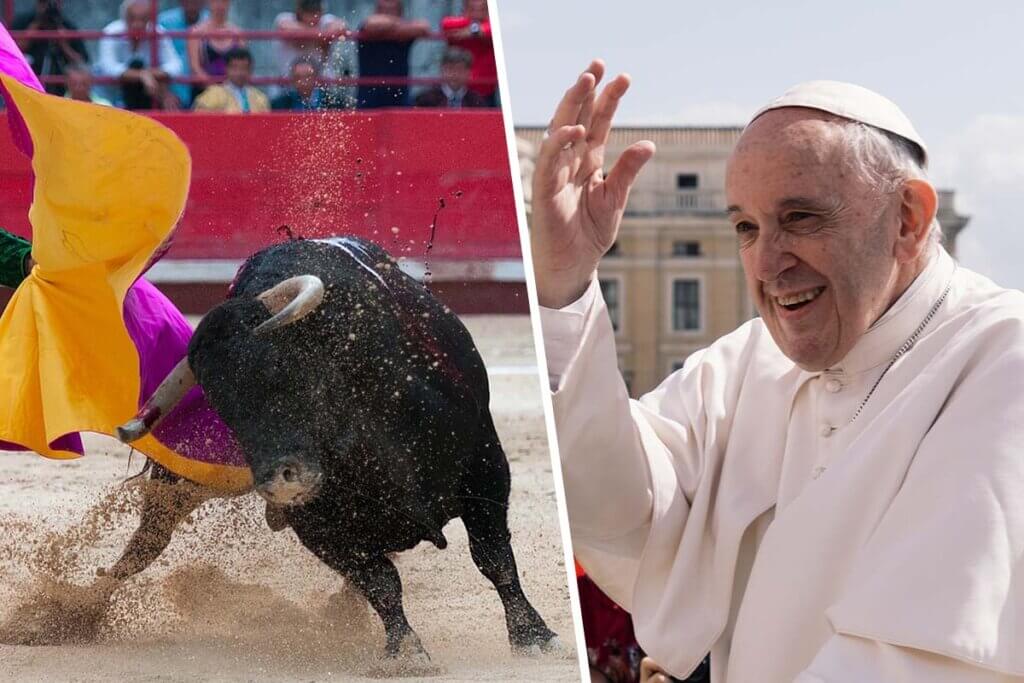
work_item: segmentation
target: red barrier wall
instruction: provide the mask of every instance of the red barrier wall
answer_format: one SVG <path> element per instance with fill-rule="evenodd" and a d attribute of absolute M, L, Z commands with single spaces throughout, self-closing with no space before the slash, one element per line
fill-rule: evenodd
<path fill-rule="evenodd" d="M 520 245 L 501 112 L 442 112 L 438 110 L 387 110 L 376 112 L 343 112 L 231 116 L 190 113 L 153 115 L 183 138 L 193 157 L 193 174 L 189 200 L 168 259 L 238 259 L 282 238 L 275 229 L 286 224 L 305 237 L 350 234 L 372 238 L 397 256 L 423 257 L 431 225 L 442 198 L 447 206 L 440 211 L 435 242 L 429 259 L 467 260 L 520 258 Z M 29 162 L 13 147 L 6 125 L 0 125 L 0 226 L 27 235 L 32 179 Z"/>

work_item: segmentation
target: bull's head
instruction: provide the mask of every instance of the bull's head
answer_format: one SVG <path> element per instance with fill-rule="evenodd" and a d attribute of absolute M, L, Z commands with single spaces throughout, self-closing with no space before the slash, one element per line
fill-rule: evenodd
<path fill-rule="evenodd" d="M 260 457 L 251 462 L 255 487 L 259 494 L 276 505 L 303 504 L 317 493 L 322 479 L 321 469 L 313 459 L 285 453 L 267 457 Z M 253 329 L 255 335 L 264 335 L 295 322 L 315 311 L 324 298 L 324 284 L 317 276 L 301 275 L 284 281 L 255 297 L 272 316 Z M 168 375 L 132 420 L 117 428 L 117 436 L 123 443 L 131 443 L 150 433 L 177 405 L 198 382 L 187 358 L 183 358 Z"/>

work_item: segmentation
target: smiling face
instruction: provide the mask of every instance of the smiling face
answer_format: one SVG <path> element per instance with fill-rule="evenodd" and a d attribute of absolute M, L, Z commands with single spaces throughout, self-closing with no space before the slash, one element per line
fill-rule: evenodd
<path fill-rule="evenodd" d="M 822 370 L 838 363 L 909 284 L 906 262 L 897 246 L 905 215 L 900 191 L 889 191 L 867 180 L 857 167 L 844 142 L 841 120 L 813 109 L 784 108 L 767 112 L 747 127 L 728 162 L 726 185 L 730 219 L 737 231 L 748 290 L 772 336 L 784 354 L 806 370 Z"/>

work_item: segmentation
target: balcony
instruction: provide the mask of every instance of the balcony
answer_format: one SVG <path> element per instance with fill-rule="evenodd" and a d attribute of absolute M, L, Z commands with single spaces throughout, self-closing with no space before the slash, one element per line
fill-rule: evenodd
<path fill-rule="evenodd" d="M 629 216 L 686 215 L 725 215 L 725 199 L 724 192 L 720 190 L 684 190 L 672 191 L 636 190 L 631 193 L 625 214 Z"/>

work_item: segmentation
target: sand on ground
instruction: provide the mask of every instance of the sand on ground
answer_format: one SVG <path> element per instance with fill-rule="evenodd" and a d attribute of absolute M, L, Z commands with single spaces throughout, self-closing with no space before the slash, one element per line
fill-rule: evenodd
<path fill-rule="evenodd" d="M 50 461 L 33 454 L 0 452 L 0 624 L 16 612 L 29 615 L 60 603 L 76 642 L 54 646 L 0 645 L 0 680 L 9 681 L 327 681 L 372 681 L 383 646 L 383 630 L 376 616 L 343 599 L 343 580 L 301 546 L 290 529 L 275 533 L 266 526 L 262 501 L 254 495 L 208 501 L 187 520 L 156 564 L 119 587 L 106 614 L 75 634 L 74 592 L 66 584 L 85 586 L 93 580 L 96 568 L 113 564 L 137 522 L 138 487 L 123 481 L 139 470 L 144 460 L 110 438 L 86 435 L 87 456 L 73 461 Z M 501 604 L 493 588 L 472 563 L 463 526 L 457 519 L 444 528 L 450 545 L 444 552 L 426 543 L 398 557 L 408 617 L 441 672 L 432 681 L 579 681 L 565 567 L 529 319 L 524 316 L 469 316 L 465 319 L 491 372 L 492 412 L 512 468 L 510 526 L 520 573 L 527 596 L 566 646 L 567 654 L 525 658 L 511 656 Z"/>

